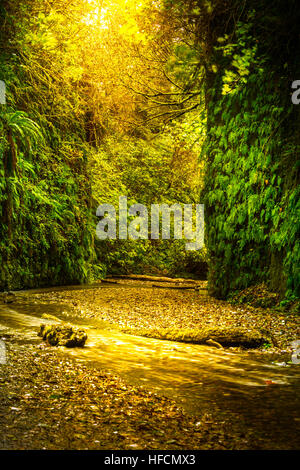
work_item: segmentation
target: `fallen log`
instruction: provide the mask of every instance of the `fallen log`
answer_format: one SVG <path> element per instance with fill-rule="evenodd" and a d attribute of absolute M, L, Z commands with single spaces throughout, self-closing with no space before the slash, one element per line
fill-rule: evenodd
<path fill-rule="evenodd" d="M 136 275 L 132 274 L 128 275 L 123 275 L 119 274 L 121 275 L 114 275 L 110 277 L 111 278 L 122 279 L 148 281 L 160 282 L 177 283 L 186 283 L 198 284 L 199 282 L 198 280 L 179 278 L 174 278 L 164 277 L 145 275 Z M 108 276 L 107 279 L 109 279 L 109 278 Z"/>
<path fill-rule="evenodd" d="M 196 285 L 194 286 L 179 286 L 181 285 L 175 286 L 169 286 L 152 284 L 151 287 L 166 289 L 178 289 L 182 290 L 186 289 L 201 290 L 206 290 L 208 289 L 204 287 L 200 287 Z"/>
<path fill-rule="evenodd" d="M 199 344 L 209 344 L 218 347 L 232 347 L 255 348 L 262 346 L 266 342 L 272 343 L 271 339 L 269 334 L 265 334 L 255 329 L 251 330 L 241 327 L 236 327 L 232 328 L 228 327 L 216 326 L 218 327 L 206 327 L 190 329 L 174 328 L 122 328 L 122 332 L 139 336 L 151 337 L 158 339 L 181 342 Z"/>

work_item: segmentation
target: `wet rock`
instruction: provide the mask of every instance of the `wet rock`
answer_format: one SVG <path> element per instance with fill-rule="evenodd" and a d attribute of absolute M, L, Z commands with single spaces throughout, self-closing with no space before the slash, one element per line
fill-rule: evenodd
<path fill-rule="evenodd" d="M 71 326 L 49 325 L 41 324 L 38 336 L 40 336 L 52 346 L 63 346 L 71 348 L 72 347 L 83 347 L 87 339 L 87 333 L 82 329 L 78 329 Z"/>
<path fill-rule="evenodd" d="M 9 304 L 14 302 L 16 298 L 16 296 L 13 292 L 9 291 L 10 292 L 6 292 L 0 293 L 0 302 L 2 303 Z"/>

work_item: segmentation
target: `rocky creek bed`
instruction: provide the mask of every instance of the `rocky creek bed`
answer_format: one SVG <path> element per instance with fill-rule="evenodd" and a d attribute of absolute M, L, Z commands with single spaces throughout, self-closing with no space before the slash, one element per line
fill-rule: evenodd
<path fill-rule="evenodd" d="M 0 449 L 217 449 L 297 449 L 299 445 L 299 420 L 297 416 L 297 403 L 292 401 L 299 395 L 292 385 L 282 385 L 273 380 L 263 380 L 257 392 L 247 386 L 240 392 L 251 391 L 243 397 L 238 390 L 233 396 L 237 401 L 235 411 L 226 410 L 231 390 L 216 390 L 218 410 L 203 401 L 194 413 L 189 412 L 175 400 L 156 392 L 149 386 L 136 386 L 122 378 L 107 366 L 102 368 L 91 363 L 77 361 L 63 352 L 63 347 L 52 347 L 40 339 L 37 326 L 34 339 L 16 331 L 1 329 L 0 338 L 6 344 L 7 362 L 0 365 Z M 254 351 L 255 356 L 278 357 L 288 362 L 291 355 L 290 342 L 299 338 L 299 317 L 293 314 L 275 313 L 268 309 L 259 309 L 246 306 L 234 306 L 193 290 L 155 289 L 144 284 L 137 286 L 135 280 L 126 285 L 124 281 L 116 285 L 47 289 L 21 293 L 13 299 L 12 307 L 37 316 L 35 325 L 40 325 L 44 310 L 56 314 L 66 321 L 75 320 L 105 325 L 108 337 L 110 327 L 134 332 L 148 329 L 148 336 L 158 337 L 165 331 L 181 333 L 188 327 L 190 331 L 209 329 L 211 334 L 214 325 L 224 328 L 241 328 L 272 336 L 272 343 L 261 344 Z M 251 364 L 244 372 L 237 356 L 236 362 L 231 369 L 248 383 L 247 375 L 251 373 Z M 214 390 L 214 384 L 203 369 L 203 380 L 209 394 Z M 214 356 L 212 364 L 208 359 L 207 366 L 218 372 L 218 365 Z M 228 346 L 228 351 L 239 354 L 240 346 Z M 252 407 L 253 414 L 242 416 L 247 405 Z M 112 353 L 110 343 L 105 351 Z M 10 311 L 7 318 L 17 315 Z M 113 356 L 117 363 L 117 351 Z"/>

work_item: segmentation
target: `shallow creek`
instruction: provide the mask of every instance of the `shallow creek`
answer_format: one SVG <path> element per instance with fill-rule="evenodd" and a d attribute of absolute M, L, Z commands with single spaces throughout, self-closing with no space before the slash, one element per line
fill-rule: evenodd
<path fill-rule="evenodd" d="M 299 412 L 300 408 L 300 365 L 283 363 L 289 358 L 268 356 L 249 351 L 236 351 L 205 346 L 152 339 L 124 334 L 88 320 L 84 322 L 72 317 L 72 312 L 68 306 L 61 304 L 47 304 L 34 300 L 34 292 L 51 291 L 51 289 L 22 291 L 22 299 L 14 303 L 0 305 L 0 337 L 6 333 L 13 333 L 22 337 L 22 341 L 36 343 L 42 340 L 36 335 L 41 323 L 56 323 L 51 320 L 41 319 L 42 314 L 50 314 L 64 320 L 64 314 L 68 311 L 67 322 L 87 328 L 88 340 L 84 348 L 58 348 L 60 354 L 119 375 L 132 385 L 144 387 L 157 393 L 173 398 L 178 404 L 193 414 L 200 414 L 204 411 L 216 415 L 219 419 L 232 420 L 242 428 L 249 427 L 262 440 L 278 443 L 278 448 L 284 448 L 287 442 L 289 448 L 299 448 L 300 424 Z M 116 297 L 119 289 L 116 285 Z M 105 285 L 100 287 L 105 291 Z"/>

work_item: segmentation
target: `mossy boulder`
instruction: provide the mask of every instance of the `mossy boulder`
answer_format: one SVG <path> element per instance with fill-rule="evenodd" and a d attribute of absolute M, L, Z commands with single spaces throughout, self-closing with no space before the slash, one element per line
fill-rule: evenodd
<path fill-rule="evenodd" d="M 0 303 L 3 303 L 8 304 L 13 303 L 16 299 L 16 294 L 10 291 L 8 292 L 1 292 L 0 295 Z"/>
<path fill-rule="evenodd" d="M 81 329 L 77 329 L 73 327 L 69 326 L 61 325 L 49 325 L 41 324 L 38 336 L 40 336 L 52 346 L 63 346 L 71 348 L 72 347 L 83 347 L 87 339 L 87 335 L 85 331 Z"/>

